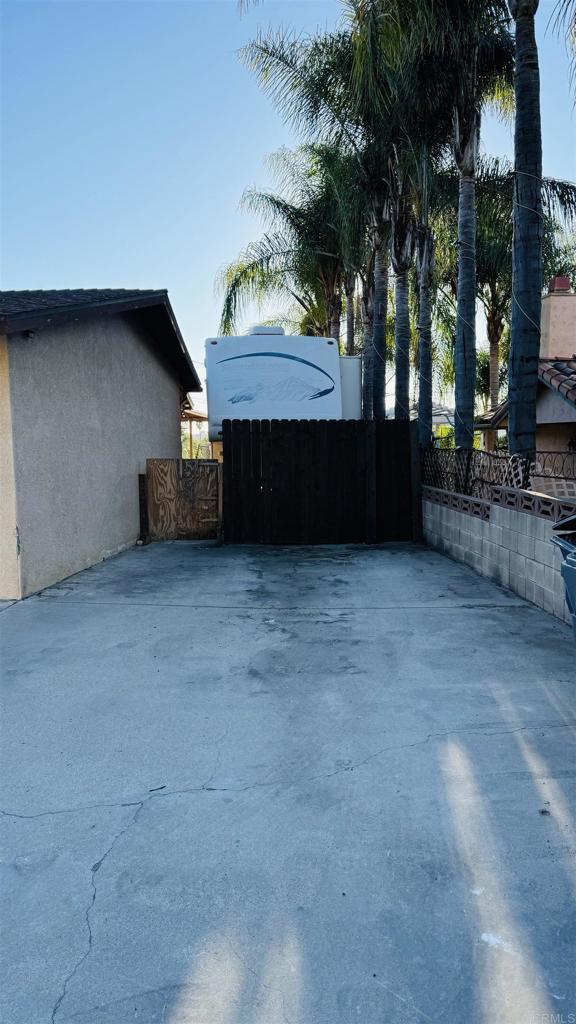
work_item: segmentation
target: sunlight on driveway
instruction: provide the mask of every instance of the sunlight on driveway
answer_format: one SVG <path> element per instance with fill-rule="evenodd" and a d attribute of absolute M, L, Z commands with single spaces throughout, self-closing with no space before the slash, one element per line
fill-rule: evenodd
<path fill-rule="evenodd" d="M 228 1024 L 233 1024 L 242 990 L 245 971 L 244 966 L 234 951 L 231 939 L 225 935 L 206 942 L 203 950 L 196 955 L 196 965 L 180 997 L 163 1024 Z"/>
<path fill-rule="evenodd" d="M 471 892 L 475 896 L 478 925 L 478 942 L 477 961 L 479 973 L 477 989 L 485 1024 L 496 1024 L 499 1020 L 511 1024 L 530 1024 L 548 1020 L 551 1009 L 534 956 L 516 921 L 509 905 L 499 854 L 487 811 L 479 790 L 469 756 L 458 741 L 445 742 L 441 754 L 441 765 L 458 849 L 470 881 Z"/>
<path fill-rule="evenodd" d="M 258 978 L 257 995 L 253 1007 L 247 1007 L 241 1003 L 248 973 L 256 977 L 256 972 L 246 965 L 242 951 L 237 949 L 238 943 L 231 935 L 212 938 L 195 958 L 196 964 L 175 1007 L 169 1011 L 163 1024 L 234 1024 L 241 1008 L 250 1010 L 254 1024 L 284 1024 L 288 1020 L 293 1024 L 301 1024 L 301 1002 L 302 972 L 300 943 L 291 926 L 283 930 L 280 921 L 276 929 L 280 936 L 276 944 L 268 950 Z M 251 957 L 251 949 L 245 949 L 246 960 Z"/>

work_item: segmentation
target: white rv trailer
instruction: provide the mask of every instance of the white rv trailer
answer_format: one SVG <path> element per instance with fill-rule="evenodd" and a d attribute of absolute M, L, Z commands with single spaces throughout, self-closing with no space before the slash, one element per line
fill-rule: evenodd
<path fill-rule="evenodd" d="M 286 336 L 282 327 L 255 327 L 250 335 L 206 339 L 206 365 L 209 437 L 213 441 L 221 440 L 223 419 L 361 419 L 361 357 L 340 357 L 335 339 L 304 336 Z"/>

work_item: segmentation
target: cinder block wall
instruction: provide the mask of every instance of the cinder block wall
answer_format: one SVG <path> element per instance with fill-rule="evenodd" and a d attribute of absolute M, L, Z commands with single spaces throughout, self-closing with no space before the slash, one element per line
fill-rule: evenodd
<path fill-rule="evenodd" d="M 553 521 L 535 515 L 474 499 L 474 507 L 484 518 L 425 499 L 423 503 L 423 532 L 425 541 L 431 546 L 470 566 L 478 572 L 566 622 L 573 623 L 565 599 L 565 588 L 560 569 L 562 562 L 561 552 L 551 543 Z"/>

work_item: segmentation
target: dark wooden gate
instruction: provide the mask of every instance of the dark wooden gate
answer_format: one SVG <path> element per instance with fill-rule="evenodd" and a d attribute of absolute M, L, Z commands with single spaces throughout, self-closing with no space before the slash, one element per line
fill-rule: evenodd
<path fill-rule="evenodd" d="M 228 420 L 223 422 L 223 540 L 228 543 L 299 544 L 375 543 L 384 541 L 417 539 L 419 532 L 419 483 L 417 477 L 416 436 L 409 423 L 391 420 L 372 422 L 358 421 Z"/>

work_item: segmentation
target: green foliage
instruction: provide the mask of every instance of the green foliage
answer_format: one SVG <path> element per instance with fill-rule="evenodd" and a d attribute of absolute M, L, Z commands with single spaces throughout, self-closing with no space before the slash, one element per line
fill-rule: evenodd
<path fill-rule="evenodd" d="M 573 86 L 576 86 L 576 0 L 557 0 L 555 5 L 553 17 L 554 27 L 556 30 L 562 32 L 565 36 L 568 47 L 572 53 L 571 80 Z"/>
<path fill-rule="evenodd" d="M 459 263 L 458 226 L 459 176 L 475 175 L 476 261 L 475 293 L 485 312 L 493 351 L 499 352 L 501 366 L 507 365 L 512 292 L 512 231 L 515 179 L 513 167 L 505 160 L 478 156 L 481 111 L 492 106 L 509 121 L 515 114 L 512 88 L 513 48 L 508 0 L 341 0 L 344 16 L 338 30 L 309 36 L 287 31 L 262 32 L 242 52 L 242 58 L 285 120 L 297 128 L 305 143 L 293 152 L 283 150 L 272 159 L 278 190 L 245 192 L 244 206 L 261 217 L 265 233 L 224 270 L 219 283 L 224 296 L 221 331 L 232 332 L 249 303 L 277 302 L 280 308 L 275 320 L 300 333 L 326 334 L 350 304 L 355 308 L 355 331 L 363 321 L 367 338 L 352 339 L 355 350 L 366 347 L 367 361 L 375 348 L 390 365 L 394 357 L 395 312 L 393 286 L 388 295 L 386 321 L 372 319 L 373 306 L 384 311 L 386 293 L 375 300 L 374 266 L 388 264 L 390 253 L 395 271 L 410 273 L 409 349 L 413 368 L 419 364 L 418 299 L 424 293 L 423 309 L 433 308 L 433 334 L 423 351 L 432 349 L 434 382 L 440 397 L 454 390 L 456 348 L 462 356 L 462 306 L 456 310 Z M 542 182 L 543 242 L 543 288 L 557 272 L 576 278 L 576 185 L 546 178 Z M 432 237 L 435 256 L 427 278 L 413 268 L 413 258 L 423 238 Z M 576 0 L 558 0 L 555 21 L 576 39 Z M 479 353 L 476 386 L 477 398 L 487 403 L 490 390 L 488 353 Z M 405 315 L 400 332 L 408 337 Z M 239 0 L 243 10 L 251 0 Z"/>
<path fill-rule="evenodd" d="M 259 214 L 269 230 L 259 241 L 247 247 L 240 257 L 224 270 L 219 280 L 219 287 L 224 295 L 220 329 L 226 335 L 236 329 L 240 315 L 251 301 L 261 305 L 266 299 L 282 299 L 297 303 L 305 317 L 307 330 L 324 335 L 329 328 L 331 302 L 340 294 L 346 272 L 359 273 L 365 259 L 365 213 L 362 194 L 357 186 L 354 164 L 349 155 L 331 146 L 306 144 L 294 152 L 284 150 L 274 156 L 272 164 L 283 193 L 248 190 L 243 196 L 243 205 L 252 212 Z"/>
<path fill-rule="evenodd" d="M 476 393 L 482 404 L 485 412 L 489 408 L 490 400 L 490 359 L 489 352 L 484 349 L 480 349 L 477 354 L 476 381 Z M 506 389 L 508 378 L 508 367 L 507 362 L 502 361 L 499 366 L 499 385 L 501 390 Z"/>

